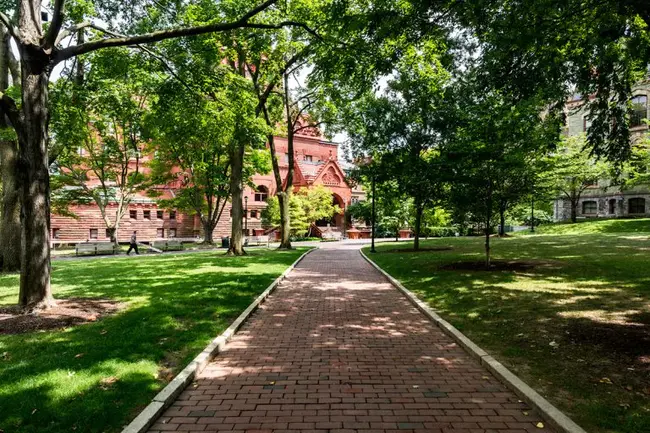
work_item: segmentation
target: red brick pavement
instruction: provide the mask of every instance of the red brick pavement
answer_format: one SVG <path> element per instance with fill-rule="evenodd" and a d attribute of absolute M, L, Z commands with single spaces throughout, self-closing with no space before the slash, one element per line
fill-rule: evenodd
<path fill-rule="evenodd" d="M 313 252 L 304 259 L 218 356 L 151 428 L 150 432 L 177 431 L 232 432 L 338 432 L 535 433 L 551 432 L 548 428 L 536 428 L 539 417 L 415 308 L 373 268 L 363 260 L 356 248 L 328 248 Z"/>

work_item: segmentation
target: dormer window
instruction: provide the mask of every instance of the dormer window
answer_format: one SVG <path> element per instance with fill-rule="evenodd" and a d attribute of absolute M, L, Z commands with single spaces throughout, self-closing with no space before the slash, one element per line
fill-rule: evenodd
<path fill-rule="evenodd" d="M 630 116 L 630 127 L 635 127 L 645 125 L 645 121 L 647 118 L 648 100 L 647 96 L 643 95 L 637 95 L 631 99 L 631 103 L 632 109 Z"/>
<path fill-rule="evenodd" d="M 267 200 L 268 196 L 268 190 L 269 189 L 264 186 L 260 185 L 255 192 L 254 197 L 254 201 L 257 202 L 264 202 Z"/>

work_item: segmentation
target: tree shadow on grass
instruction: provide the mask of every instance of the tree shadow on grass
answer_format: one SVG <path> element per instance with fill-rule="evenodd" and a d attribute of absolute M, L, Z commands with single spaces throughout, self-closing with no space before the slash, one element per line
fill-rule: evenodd
<path fill-rule="evenodd" d="M 650 243 L 645 235 L 603 235 L 522 237 L 494 241 L 494 257 L 506 261 L 551 261 L 553 266 L 507 271 L 446 270 L 450 263 L 479 261 L 482 257 L 482 241 L 475 239 L 443 240 L 436 245 L 449 242 L 454 252 L 395 255 L 381 253 L 373 257 L 384 269 L 425 300 L 456 326 L 495 355 L 563 409 L 568 411 L 590 431 L 613 430 L 632 433 L 650 429 L 650 332 L 650 269 L 647 265 Z"/>
<path fill-rule="evenodd" d="M 119 268 L 109 260 L 70 262 L 54 271 L 53 276 L 56 297 L 97 297 L 118 299 L 131 305 L 124 311 L 89 324 L 52 332 L 39 332 L 0 337 L 0 429 L 30 433 L 75 431 L 92 432 L 119 431 L 169 380 L 164 370 L 179 371 L 213 338 L 225 329 L 301 252 L 275 253 L 245 259 L 177 256 L 150 261 L 119 261 Z"/>

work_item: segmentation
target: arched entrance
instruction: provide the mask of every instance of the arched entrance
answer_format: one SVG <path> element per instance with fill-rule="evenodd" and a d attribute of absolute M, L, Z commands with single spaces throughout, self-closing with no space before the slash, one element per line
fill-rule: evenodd
<path fill-rule="evenodd" d="M 318 227 L 337 227 L 343 229 L 344 227 L 344 217 L 345 203 L 341 196 L 333 192 L 332 197 L 332 204 L 337 206 L 341 209 L 341 213 L 336 214 L 330 218 L 324 218 L 316 221 L 315 224 Z"/>

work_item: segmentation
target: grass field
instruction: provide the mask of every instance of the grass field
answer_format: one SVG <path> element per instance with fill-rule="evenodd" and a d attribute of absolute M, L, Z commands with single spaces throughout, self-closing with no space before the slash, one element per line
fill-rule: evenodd
<path fill-rule="evenodd" d="M 116 314 L 91 323 L 56 331 L 45 331 L 13 335 L 0 335 L 0 431 L 33 433 L 76 432 L 114 432 L 130 421 L 145 404 L 213 338 L 223 331 L 268 285 L 306 250 L 287 252 L 255 250 L 249 256 L 234 258 L 212 252 L 150 257 L 111 258 L 54 262 L 52 276 L 54 295 L 59 299 L 83 297 L 111 299 L 126 303 L 126 308 Z M 14 304 L 17 299 L 18 275 L 0 275 L 0 304 Z"/>
<path fill-rule="evenodd" d="M 579 234 L 602 233 L 641 233 L 650 234 L 650 218 L 640 218 L 638 219 L 590 219 L 582 220 L 577 223 L 559 223 L 543 225 L 535 229 L 537 234 L 547 234 L 568 235 Z M 529 232 L 523 232 L 525 235 Z"/>
<path fill-rule="evenodd" d="M 464 266 L 466 262 L 480 262 L 483 258 L 483 240 L 479 238 L 438 239 L 424 242 L 424 247 L 452 249 L 417 253 L 399 252 L 399 248 L 411 248 L 411 243 L 382 244 L 371 258 L 438 311 L 473 340 L 501 361 L 590 432 L 640 433 L 650 431 L 650 232 L 637 231 L 639 225 L 648 224 L 648 220 L 634 220 L 627 222 L 596 222 L 604 233 L 521 236 L 493 240 L 493 257 L 514 270 L 487 271 Z M 562 224 L 562 232 L 569 233 L 578 228 Z M 579 229 L 595 229 L 587 223 Z M 612 232 L 612 226 L 628 232 Z"/>

